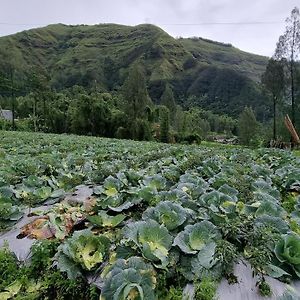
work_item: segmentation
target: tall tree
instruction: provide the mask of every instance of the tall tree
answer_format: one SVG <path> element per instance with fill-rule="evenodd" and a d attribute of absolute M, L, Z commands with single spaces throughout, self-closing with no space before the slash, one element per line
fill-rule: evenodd
<path fill-rule="evenodd" d="M 277 138 L 276 124 L 277 112 L 276 113 L 277 109 L 278 102 L 281 98 L 284 91 L 285 83 L 285 79 L 283 63 L 282 61 L 278 61 L 272 58 L 268 61 L 268 64 L 264 73 L 262 77 L 262 82 L 266 89 L 271 95 L 273 103 L 273 139 L 276 140 Z"/>
<path fill-rule="evenodd" d="M 204 120 L 201 115 L 202 111 L 198 108 L 193 108 L 185 112 L 185 125 L 184 123 L 185 131 L 185 135 L 196 134 L 203 138 L 204 137 L 206 137 L 210 130 L 210 126 L 207 120 Z"/>
<path fill-rule="evenodd" d="M 50 90 L 49 85 L 49 79 L 46 70 L 40 67 L 41 68 L 31 68 L 27 73 L 26 79 L 27 87 L 28 91 L 32 92 L 34 101 L 33 102 L 33 113 L 34 131 L 37 131 L 38 124 L 38 120 L 42 115 L 43 122 L 42 126 L 46 127 L 47 109 L 47 105 L 46 100 L 47 94 Z M 42 102 L 42 107 L 38 107 L 39 102 Z"/>
<path fill-rule="evenodd" d="M 89 95 L 86 93 L 80 93 L 76 99 L 72 101 L 69 110 L 69 114 L 70 124 L 72 132 L 82 134 L 88 134 L 102 136 L 107 136 L 110 127 L 111 111 L 108 104 L 104 99 L 102 94 L 96 93 Z"/>
<path fill-rule="evenodd" d="M 125 102 L 125 110 L 131 121 L 135 121 L 138 118 L 143 118 L 145 113 L 145 109 L 149 101 L 149 96 L 147 91 L 145 75 L 142 66 L 137 63 L 131 69 L 127 78 L 123 86 L 123 94 Z"/>
<path fill-rule="evenodd" d="M 174 124 L 176 111 L 176 103 L 175 103 L 173 91 L 169 84 L 166 84 L 165 90 L 164 91 L 161 97 L 161 101 L 160 104 L 165 106 L 169 109 L 170 113 L 171 124 Z"/>
<path fill-rule="evenodd" d="M 169 109 L 165 106 L 160 106 L 159 110 L 160 126 L 160 140 L 165 143 L 167 143 L 169 142 L 169 138 L 170 120 L 170 113 Z"/>
<path fill-rule="evenodd" d="M 2 85 L 3 89 L 10 98 L 11 99 L 12 121 L 12 129 L 15 130 L 15 105 L 16 107 L 15 100 L 15 95 L 17 90 L 16 79 L 15 81 L 16 66 L 16 62 L 12 60 L 8 46 L 7 46 L 1 54 L 2 54 L 1 61 L 1 66 L 0 66 L 2 74 L 1 77 L 2 78 L 0 86 Z"/>
<path fill-rule="evenodd" d="M 286 19 L 286 26 L 285 33 L 279 37 L 279 41 L 278 41 L 275 53 L 275 58 L 281 60 L 283 57 L 287 61 L 289 69 L 289 77 L 291 94 L 292 110 L 292 122 L 294 125 L 296 120 L 295 117 L 295 106 L 296 108 L 295 99 L 295 63 L 299 56 L 300 52 L 300 15 L 299 10 L 296 6 L 292 11 L 290 17 Z"/>
<path fill-rule="evenodd" d="M 245 107 L 244 111 L 240 114 L 238 122 L 238 134 L 241 144 L 246 145 L 250 145 L 257 134 L 258 126 L 259 125 L 257 121 L 253 111 L 252 108 L 246 107 Z"/>

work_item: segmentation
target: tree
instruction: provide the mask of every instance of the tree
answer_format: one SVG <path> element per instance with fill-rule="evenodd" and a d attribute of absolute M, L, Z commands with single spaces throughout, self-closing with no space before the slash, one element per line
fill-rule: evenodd
<path fill-rule="evenodd" d="M 257 135 L 258 125 L 259 125 L 257 121 L 253 111 L 251 107 L 245 107 L 244 111 L 240 114 L 238 122 L 238 133 L 239 139 L 241 144 L 250 146 L 254 141 L 255 136 Z"/>
<path fill-rule="evenodd" d="M 90 95 L 83 93 L 78 95 L 76 100 L 72 102 L 69 108 L 69 114 L 71 129 L 74 133 L 85 134 L 97 135 L 102 136 L 107 136 L 107 133 L 110 127 L 111 113 L 108 103 L 103 99 L 102 95 L 97 93 Z"/>
<path fill-rule="evenodd" d="M 3 90 L 7 92 L 11 99 L 12 121 L 12 129 L 15 130 L 15 96 L 17 89 L 15 77 L 16 69 L 16 62 L 12 60 L 12 58 L 9 51 L 9 48 L 4 48 L 6 49 L 2 52 L 1 65 L 0 67 L 3 74 L 2 73 L 0 77 L 1 79 L 0 87 L 2 86 Z"/>
<path fill-rule="evenodd" d="M 185 114 L 181 106 L 179 105 L 177 105 L 176 108 L 175 117 L 174 128 L 178 133 L 179 134 L 183 134 L 184 128 L 184 120 Z"/>
<path fill-rule="evenodd" d="M 292 11 L 290 17 L 286 19 L 286 26 L 285 33 L 279 37 L 279 40 L 275 52 L 275 58 L 279 60 L 285 59 L 288 65 L 289 71 L 289 81 L 291 94 L 292 110 L 292 122 L 294 125 L 296 120 L 295 117 L 295 63 L 300 53 L 300 15 L 299 10 L 296 6 Z"/>
<path fill-rule="evenodd" d="M 68 95 L 61 93 L 52 93 L 48 99 L 49 104 L 48 105 L 48 115 L 46 121 L 47 128 L 52 132 L 59 133 L 69 132 L 68 131 L 68 122 L 67 115 L 69 106 L 71 102 L 71 99 L 66 96 Z"/>
<path fill-rule="evenodd" d="M 169 109 L 165 106 L 161 106 L 159 110 L 160 124 L 160 140 L 165 143 L 167 143 L 169 142 L 169 138 L 170 120 L 170 113 Z"/>
<path fill-rule="evenodd" d="M 278 102 L 281 98 L 284 91 L 285 84 L 285 80 L 283 63 L 282 61 L 278 61 L 272 58 L 268 61 L 268 64 L 265 71 L 265 72 L 262 77 L 262 82 L 266 89 L 271 95 L 273 102 L 273 139 L 275 140 L 277 139 L 276 122 L 277 114 L 276 116 L 276 111 Z"/>
<path fill-rule="evenodd" d="M 33 108 L 32 106 L 33 113 L 34 131 L 37 131 L 38 127 L 38 122 L 42 115 L 43 122 L 42 126 L 45 128 L 46 127 L 47 109 L 46 97 L 50 90 L 49 85 L 49 78 L 45 69 L 41 68 L 31 68 L 26 75 L 26 81 L 28 92 L 32 92 L 34 101 L 33 102 Z M 42 107 L 37 106 L 42 100 Z"/>
<path fill-rule="evenodd" d="M 147 90 L 145 76 L 142 67 L 136 63 L 131 69 L 127 78 L 123 86 L 123 94 L 125 102 L 125 111 L 129 117 L 132 122 L 138 118 L 143 118 L 145 113 L 145 109 L 149 101 L 149 96 Z"/>
<path fill-rule="evenodd" d="M 174 99 L 174 95 L 172 89 L 169 84 L 166 84 L 166 86 L 161 98 L 160 104 L 165 106 L 169 109 L 170 113 L 171 120 L 171 124 L 174 124 L 176 111 L 176 104 Z"/>
<path fill-rule="evenodd" d="M 188 135 L 195 134 L 199 135 L 201 138 L 205 138 L 210 131 L 210 126 L 207 120 L 203 119 L 202 117 L 202 113 L 201 109 L 197 108 L 193 108 L 188 111 L 185 112 L 184 131 L 184 135 Z"/>

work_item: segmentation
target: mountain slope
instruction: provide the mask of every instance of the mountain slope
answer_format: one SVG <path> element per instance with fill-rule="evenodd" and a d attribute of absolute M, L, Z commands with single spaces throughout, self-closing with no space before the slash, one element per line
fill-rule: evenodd
<path fill-rule="evenodd" d="M 219 108 L 225 104 L 239 105 L 238 109 L 233 112 L 229 109 L 230 114 L 236 115 L 244 105 L 251 105 L 257 100 L 238 99 L 245 89 L 255 89 L 254 98 L 258 98 L 256 84 L 259 80 L 267 62 L 267 58 L 241 51 L 230 45 L 214 42 L 199 38 L 181 39 L 175 39 L 156 26 L 145 24 L 132 27 L 128 26 L 113 24 L 67 26 L 62 24 L 58 24 L 26 31 L 0 38 L 0 65 L 6 63 L 5 52 L 9 49 L 10 56 L 20 73 L 33 69 L 41 70 L 49 75 L 53 87 L 59 90 L 78 84 L 89 88 L 96 84 L 98 88 L 105 90 L 118 90 L 127 76 L 130 67 L 137 62 L 144 65 L 148 82 L 149 93 L 154 102 L 158 102 L 165 86 L 166 81 L 172 83 L 177 101 L 191 97 L 197 97 L 195 104 L 204 106 L 218 111 L 215 102 Z"/>
<path fill-rule="evenodd" d="M 260 81 L 260 76 L 265 70 L 267 58 L 263 56 L 248 53 L 240 50 L 236 48 L 229 44 L 220 43 L 205 39 L 201 38 L 189 38 L 187 39 L 181 39 L 180 41 L 184 46 L 198 61 L 203 63 L 216 65 L 220 67 L 228 67 L 239 72 L 256 81 Z"/>

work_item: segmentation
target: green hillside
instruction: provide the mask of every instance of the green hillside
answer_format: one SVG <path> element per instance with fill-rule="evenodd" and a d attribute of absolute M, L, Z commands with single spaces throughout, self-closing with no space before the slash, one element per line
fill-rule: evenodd
<path fill-rule="evenodd" d="M 177 103 L 190 103 L 186 98 L 192 98 L 193 103 L 220 112 L 228 113 L 235 116 L 242 110 L 245 105 L 251 105 L 257 107 L 257 113 L 260 118 L 260 110 L 266 111 L 257 85 L 268 58 L 241 51 L 231 45 L 223 44 L 199 38 L 175 39 L 156 26 L 147 24 L 135 26 L 129 26 L 110 24 L 69 26 L 61 24 L 57 24 L 41 28 L 25 31 L 12 35 L 0 38 L 0 65 L 6 64 L 7 60 L 6 52 L 15 65 L 19 78 L 27 71 L 34 69 L 47 74 L 50 78 L 51 86 L 57 90 L 61 90 L 77 84 L 88 88 L 95 87 L 104 91 L 119 90 L 127 76 L 130 67 L 136 62 L 142 64 L 145 68 L 149 94 L 154 102 L 158 103 L 167 82 L 172 84 Z"/>
<path fill-rule="evenodd" d="M 260 76 L 265 70 L 267 59 L 266 57 L 245 52 L 238 49 L 234 47 L 230 44 L 226 44 L 213 41 L 201 38 L 189 38 L 187 39 L 180 39 L 181 44 L 201 63 L 209 65 L 215 65 L 221 68 L 228 67 L 243 74 L 252 79 L 256 81 L 260 81 Z"/>

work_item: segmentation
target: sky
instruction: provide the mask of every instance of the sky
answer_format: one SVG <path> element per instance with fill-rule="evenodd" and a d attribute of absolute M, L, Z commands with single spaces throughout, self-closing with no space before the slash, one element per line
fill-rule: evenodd
<path fill-rule="evenodd" d="M 74 24 L 87 24 L 114 23 L 130 25 L 135 25 L 143 23 L 150 23 L 159 26 L 174 37 L 187 37 L 196 36 L 210 39 L 221 42 L 230 43 L 242 50 L 272 57 L 279 36 L 284 32 L 285 20 L 295 6 L 300 6 L 300 0 L 0 0 L 0 36 L 8 35 L 31 28 L 40 27 L 55 23 Z"/>

